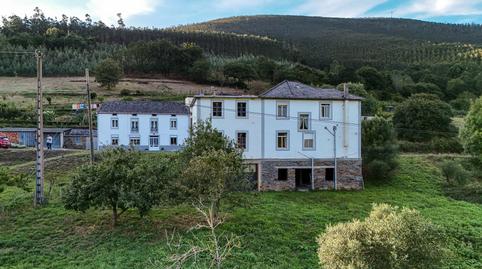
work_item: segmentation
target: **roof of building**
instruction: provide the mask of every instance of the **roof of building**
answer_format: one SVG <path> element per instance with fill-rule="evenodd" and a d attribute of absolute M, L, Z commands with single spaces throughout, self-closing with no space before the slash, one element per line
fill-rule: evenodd
<path fill-rule="evenodd" d="M 338 90 L 334 88 L 320 88 L 314 87 L 298 82 L 285 80 L 277 85 L 266 91 L 260 94 L 259 97 L 264 98 L 289 99 L 314 99 L 337 100 L 362 100 L 363 98 L 355 95 L 349 94 L 345 97 L 343 92 Z"/>
<path fill-rule="evenodd" d="M 0 132 L 36 132 L 37 129 L 32 127 L 33 128 L 27 127 L 3 127 L 5 128 L 0 128 Z M 46 133 L 61 133 L 69 130 L 72 128 L 43 128 L 45 134 Z"/>
<path fill-rule="evenodd" d="M 72 136 L 89 136 L 89 129 L 81 128 L 72 128 L 67 134 L 67 135 Z M 93 132 L 93 136 L 97 136 L 97 130 L 94 129 Z"/>
<path fill-rule="evenodd" d="M 145 114 L 189 114 L 189 110 L 187 106 L 181 102 L 163 101 L 111 101 L 109 102 L 102 103 L 100 107 L 97 111 L 98 114 L 107 113 L 112 113 Z"/>

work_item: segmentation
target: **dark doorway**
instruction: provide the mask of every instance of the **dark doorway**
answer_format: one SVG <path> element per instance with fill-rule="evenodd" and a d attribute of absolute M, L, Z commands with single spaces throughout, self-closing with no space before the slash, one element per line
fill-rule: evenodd
<path fill-rule="evenodd" d="M 334 179 L 334 168 L 326 168 L 325 171 L 325 180 L 328 181 L 333 181 Z"/>
<path fill-rule="evenodd" d="M 295 169 L 295 173 L 296 187 L 310 187 L 311 185 L 311 169 Z"/>

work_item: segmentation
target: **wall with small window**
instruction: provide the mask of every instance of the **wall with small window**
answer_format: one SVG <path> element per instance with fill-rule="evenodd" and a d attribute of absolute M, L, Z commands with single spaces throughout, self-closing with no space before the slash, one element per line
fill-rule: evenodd
<path fill-rule="evenodd" d="M 306 100 L 268 99 L 233 97 L 207 97 L 197 99 L 192 109 L 193 121 L 211 119 L 213 126 L 221 131 L 236 143 L 244 147 L 245 141 L 243 132 L 246 132 L 246 149 L 243 157 L 250 159 L 307 159 L 307 156 L 325 159 L 333 158 L 333 137 L 324 127 L 331 129 L 337 124 L 337 158 L 361 158 L 360 137 L 360 111 L 361 105 L 359 101 L 349 101 L 331 100 Z M 346 112 L 346 119 L 343 112 L 344 107 Z"/>
<path fill-rule="evenodd" d="M 99 147 L 112 146 L 128 146 L 132 144 L 141 150 L 174 150 L 179 149 L 187 137 L 190 124 L 189 115 L 163 114 L 156 113 L 154 114 L 140 114 L 136 113 L 128 114 L 123 113 L 111 114 L 105 114 L 101 113 L 97 115 L 98 119 L 98 143 Z M 177 137 L 176 145 L 171 145 L 171 136 Z"/>

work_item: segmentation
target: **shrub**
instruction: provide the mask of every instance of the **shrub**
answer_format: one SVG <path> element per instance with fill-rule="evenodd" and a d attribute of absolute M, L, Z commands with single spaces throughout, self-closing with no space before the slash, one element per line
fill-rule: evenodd
<path fill-rule="evenodd" d="M 400 147 L 400 151 L 405 152 L 428 153 L 462 153 L 463 149 L 462 145 L 457 137 L 447 138 L 440 137 L 436 137 L 431 140 L 427 142 L 414 142 L 402 140 L 398 141 Z"/>
<path fill-rule="evenodd" d="M 465 151 L 472 155 L 475 158 L 482 162 L 482 97 L 479 97 L 471 106 L 470 110 L 465 119 L 465 123 L 463 129 L 461 130 L 460 137 L 463 142 L 464 147 Z"/>
<path fill-rule="evenodd" d="M 120 95 L 123 96 L 129 96 L 131 94 L 130 90 L 126 89 L 122 89 L 120 92 Z"/>
<path fill-rule="evenodd" d="M 333 226 L 328 226 L 325 232 L 319 236 L 317 240 L 319 245 L 318 252 L 320 263 L 325 269 L 346 268 L 369 268 L 373 269 L 400 268 L 439 268 L 443 261 L 445 252 L 442 247 L 444 238 L 439 228 L 423 217 L 418 211 L 405 208 L 401 209 L 385 204 L 374 205 L 370 215 L 364 220 L 354 220 L 350 222 L 337 224 Z"/>
<path fill-rule="evenodd" d="M 416 94 L 400 104 L 396 109 L 393 117 L 393 121 L 398 133 L 398 138 L 401 139 L 411 141 L 428 141 L 435 136 L 442 137 L 446 137 L 455 136 L 456 132 L 451 124 L 451 118 L 452 114 L 451 107 L 446 103 L 440 100 L 437 96 L 428 94 Z"/>
<path fill-rule="evenodd" d="M 363 169 L 364 177 L 370 180 L 382 180 L 390 178 L 392 174 L 391 172 L 398 166 L 397 160 L 398 152 L 398 148 L 396 144 L 395 135 L 392 124 L 388 120 L 378 117 L 371 120 L 362 121 L 362 147 Z"/>
<path fill-rule="evenodd" d="M 461 164 L 455 161 L 447 160 L 440 164 L 440 168 L 443 175 L 446 179 L 447 183 L 451 185 L 463 185 L 471 175 L 470 174 L 470 173 L 463 168 Z"/>

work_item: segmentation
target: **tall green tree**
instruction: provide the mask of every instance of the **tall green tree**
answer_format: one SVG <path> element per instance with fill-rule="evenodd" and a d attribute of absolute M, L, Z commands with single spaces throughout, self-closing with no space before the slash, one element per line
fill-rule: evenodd
<path fill-rule="evenodd" d="M 464 126 L 461 131 L 460 136 L 466 151 L 479 160 L 482 165 L 482 97 L 480 97 L 475 101 L 473 102 L 470 108 L 469 112 L 465 118 L 465 122 Z"/>
<path fill-rule="evenodd" d="M 123 75 L 123 71 L 121 65 L 116 61 L 110 58 L 100 62 L 95 68 L 95 77 L 97 82 L 103 87 L 110 89 L 116 86 L 122 77 Z"/>
<path fill-rule="evenodd" d="M 451 118 L 453 114 L 450 106 L 438 98 L 437 96 L 428 94 L 415 94 L 397 106 L 393 118 L 394 125 L 397 130 L 398 138 L 410 141 L 428 141 L 435 137 L 449 137 L 454 136 L 456 131 L 451 123 Z"/>
<path fill-rule="evenodd" d="M 390 121 L 380 117 L 375 117 L 374 119 L 362 121 L 362 148 L 363 170 L 364 177 L 370 181 L 383 181 L 388 179 L 392 176 L 392 172 L 397 168 L 398 164 L 397 158 L 398 156 L 398 149 L 396 139 L 396 135 L 392 124 Z"/>

